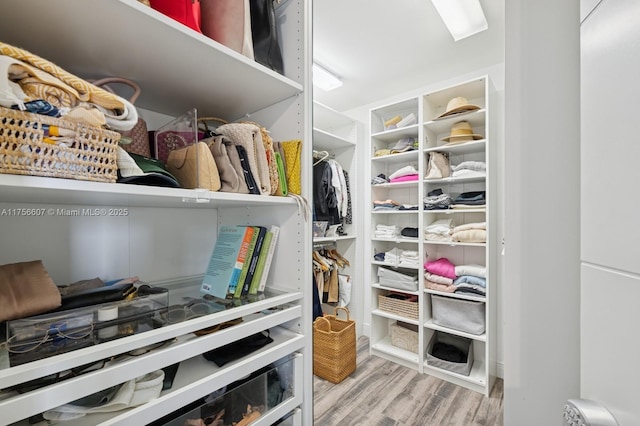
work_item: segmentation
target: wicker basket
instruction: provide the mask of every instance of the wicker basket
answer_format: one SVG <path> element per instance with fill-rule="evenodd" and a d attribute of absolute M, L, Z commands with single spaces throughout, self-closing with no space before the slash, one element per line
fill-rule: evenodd
<path fill-rule="evenodd" d="M 348 309 L 341 307 L 335 308 L 334 315 L 328 315 L 315 319 L 313 326 L 313 369 L 314 375 L 334 383 L 339 383 L 356 370 L 356 342 L 355 321 L 350 319 Z M 339 310 L 344 310 L 347 316 L 346 320 L 338 318 L 337 314 Z"/>
<path fill-rule="evenodd" d="M 389 297 L 388 294 L 378 294 L 378 305 L 379 309 L 388 312 L 404 317 L 412 319 L 419 319 L 419 314 L 418 303 Z"/>
<path fill-rule="evenodd" d="M 115 182 L 117 178 L 117 148 L 121 135 L 116 132 L 76 123 L 63 119 L 0 107 L 0 173 L 52 177 L 104 182 Z M 47 133 L 54 125 L 64 134 L 68 133 L 73 142 L 64 144 L 47 140 Z"/>

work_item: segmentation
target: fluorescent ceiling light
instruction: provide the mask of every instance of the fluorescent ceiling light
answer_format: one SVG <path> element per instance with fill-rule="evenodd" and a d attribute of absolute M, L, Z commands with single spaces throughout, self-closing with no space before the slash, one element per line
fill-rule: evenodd
<path fill-rule="evenodd" d="M 453 37 L 455 41 L 457 41 L 482 31 L 488 29 L 488 25 L 479 0 L 431 0 Z"/>
<path fill-rule="evenodd" d="M 313 63 L 313 84 L 317 87 L 325 91 L 329 91 L 341 86 L 343 85 L 340 79 L 325 69 L 321 67 L 315 63 Z"/>

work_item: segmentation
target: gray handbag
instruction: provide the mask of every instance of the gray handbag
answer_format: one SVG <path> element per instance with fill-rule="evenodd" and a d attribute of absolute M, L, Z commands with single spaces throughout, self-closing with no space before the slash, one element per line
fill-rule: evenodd
<path fill-rule="evenodd" d="M 237 150 L 231 141 L 222 135 L 216 135 L 201 141 L 208 145 L 211 152 L 217 165 L 221 183 L 221 187 L 220 191 L 225 192 L 230 192 L 248 194 L 249 190 L 245 181 L 243 171 Z"/>

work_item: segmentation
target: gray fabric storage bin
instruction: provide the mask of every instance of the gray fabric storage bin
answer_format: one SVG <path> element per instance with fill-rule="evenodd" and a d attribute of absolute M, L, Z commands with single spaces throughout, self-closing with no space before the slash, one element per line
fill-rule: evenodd
<path fill-rule="evenodd" d="M 475 301 L 442 296 L 436 295 L 432 295 L 432 317 L 435 324 L 475 335 L 479 335 L 485 333 L 485 303 L 481 301 Z"/>
<path fill-rule="evenodd" d="M 418 279 L 417 275 L 408 275 L 382 267 L 378 267 L 378 271 L 377 274 L 381 285 L 401 290 L 410 291 L 417 291 L 418 287 Z"/>
<path fill-rule="evenodd" d="M 426 351 L 427 365 L 447 370 L 456 373 L 467 376 L 469 375 L 474 361 L 473 346 L 472 340 L 464 337 L 449 334 L 442 332 L 436 331 L 430 340 Z M 438 342 L 454 346 L 467 355 L 466 363 L 459 363 L 441 359 L 433 355 L 433 351 L 434 345 Z"/>

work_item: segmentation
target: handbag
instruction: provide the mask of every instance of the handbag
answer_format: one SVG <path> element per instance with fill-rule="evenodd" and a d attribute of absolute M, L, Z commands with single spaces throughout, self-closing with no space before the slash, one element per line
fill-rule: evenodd
<path fill-rule="evenodd" d="M 0 266 L 0 321 L 16 319 L 48 312 L 61 306 L 61 294 L 46 270 L 41 260 L 35 260 L 4 265 Z"/>
<path fill-rule="evenodd" d="M 286 167 L 286 163 L 284 151 L 282 147 L 282 143 L 278 141 L 273 142 L 277 167 L 279 176 L 280 186 L 276 195 L 287 196 L 288 194 L 287 182 Z"/>
<path fill-rule="evenodd" d="M 251 14 L 251 28 L 253 44 L 254 57 L 257 62 L 268 67 L 277 72 L 284 75 L 283 59 L 277 31 L 274 2 L 279 0 L 250 0 Z"/>
<path fill-rule="evenodd" d="M 270 135 L 268 130 L 263 126 L 254 122 L 245 122 L 256 125 L 260 129 L 261 135 L 266 157 L 268 169 L 270 186 L 270 195 L 281 195 L 283 194 L 277 194 L 280 183 L 278 170 L 278 166 L 276 161 L 273 140 Z"/>
<path fill-rule="evenodd" d="M 167 164 L 167 169 L 178 181 L 183 188 L 191 189 L 200 188 L 216 191 L 220 190 L 221 185 L 217 167 L 212 154 L 206 143 L 198 142 L 185 147 L 174 150 L 169 153 Z"/>
<path fill-rule="evenodd" d="M 220 191 L 238 193 L 248 194 L 249 190 L 245 181 L 244 174 L 237 150 L 229 140 L 224 135 L 217 135 L 200 141 L 207 144 L 215 160 L 218 170 L 221 184 Z"/>
<path fill-rule="evenodd" d="M 236 145 L 235 147 L 240 159 L 242 170 L 243 168 L 243 173 L 248 190 L 250 194 L 260 195 L 260 190 L 253 175 L 249 162 L 249 159 L 246 151 L 244 147 L 240 145 Z"/>
<path fill-rule="evenodd" d="M 226 136 L 218 134 L 208 128 L 207 122 L 216 121 L 227 124 L 227 121 L 216 117 L 198 117 L 199 131 L 202 131 L 204 139 L 200 141 L 207 144 L 217 165 L 221 183 L 220 191 L 248 194 L 249 190 L 245 178 L 244 172 L 237 149 L 233 144 Z"/>
<path fill-rule="evenodd" d="M 429 153 L 429 157 L 425 179 L 435 179 L 446 178 L 451 175 L 451 171 L 449 159 L 448 155 L 444 153 L 435 151 Z"/>
<path fill-rule="evenodd" d="M 202 33 L 200 26 L 201 22 L 201 5 L 199 0 L 150 0 L 150 6 L 154 9 L 198 32 Z"/>
<path fill-rule="evenodd" d="M 244 55 L 251 59 L 254 59 L 253 45 L 252 41 L 250 7 L 249 0 L 202 0 L 201 9 L 201 25 L 203 34 L 212 39 Z"/>
<path fill-rule="evenodd" d="M 137 122 L 131 130 L 123 131 L 118 131 L 122 136 L 120 144 L 125 151 L 147 157 L 151 157 L 149 138 L 147 124 L 143 119 L 139 117 Z M 115 94 L 115 91 L 107 84 L 112 83 L 120 83 L 129 86 L 133 89 L 133 93 L 128 101 L 133 105 L 141 93 L 140 87 L 133 81 L 129 79 L 121 77 L 107 77 L 92 82 L 93 85 L 99 86 Z"/>
<path fill-rule="evenodd" d="M 271 190 L 269 170 L 266 153 L 262 139 L 262 134 L 260 128 L 254 124 L 250 123 L 230 123 L 219 126 L 215 131 L 229 138 L 234 145 L 243 147 L 247 157 L 250 170 L 261 195 L 271 195 Z"/>
<path fill-rule="evenodd" d="M 301 195 L 301 164 L 302 142 L 301 140 L 293 140 L 289 141 L 280 142 L 285 154 L 286 171 L 288 192 L 297 195 Z"/>

